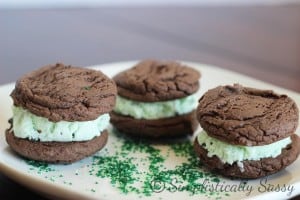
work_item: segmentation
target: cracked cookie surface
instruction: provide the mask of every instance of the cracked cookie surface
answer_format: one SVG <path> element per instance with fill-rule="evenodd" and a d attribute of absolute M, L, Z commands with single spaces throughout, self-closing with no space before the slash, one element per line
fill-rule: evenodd
<path fill-rule="evenodd" d="M 25 75 L 18 80 L 14 89 L 11 95 L 15 106 L 20 106 L 39 116 L 45 117 L 54 122 L 61 121 L 83 121 L 94 120 L 102 114 L 110 112 L 115 104 L 116 94 L 116 86 L 114 82 L 101 72 L 95 70 L 83 68 L 67 66 L 58 63 L 58 64 L 51 66 L 46 66 Z"/>
<path fill-rule="evenodd" d="M 293 100 L 285 95 L 279 95 L 269 90 L 260 90 L 241 86 L 241 85 L 236 84 L 232 86 L 220 86 L 207 91 L 201 98 L 197 109 L 197 117 L 202 128 L 211 136 L 231 144 L 251 146 L 266 145 L 292 135 L 295 131 L 298 125 L 298 108 Z"/>
<path fill-rule="evenodd" d="M 169 61 L 164 61 L 146 60 L 139 63 L 131 69 L 124 71 L 118 74 L 113 78 L 117 85 L 118 89 L 118 94 L 123 97 L 133 100 L 147 102 L 163 101 L 186 97 L 196 92 L 199 87 L 199 83 L 200 73 L 196 70 L 192 68 L 188 67 L 177 62 Z"/>

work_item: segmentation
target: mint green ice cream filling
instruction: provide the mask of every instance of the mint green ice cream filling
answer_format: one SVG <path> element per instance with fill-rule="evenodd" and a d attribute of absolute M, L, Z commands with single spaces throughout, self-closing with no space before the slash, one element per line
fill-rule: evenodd
<path fill-rule="evenodd" d="M 251 146 L 233 145 L 219 140 L 215 138 L 211 137 L 203 130 L 197 137 L 199 144 L 208 151 L 207 157 L 217 156 L 223 163 L 233 164 L 235 161 L 241 169 L 242 165 L 241 162 L 245 160 L 259 160 L 262 158 L 267 158 L 271 157 L 274 158 L 281 154 L 283 148 L 284 148 L 291 143 L 291 138 L 289 137 L 273 143 L 267 145 L 257 146 Z"/>
<path fill-rule="evenodd" d="M 99 136 L 104 129 L 109 125 L 109 121 L 110 119 L 109 114 L 104 114 L 98 117 L 97 119 L 89 121 L 80 121 L 70 122 L 66 121 L 52 122 L 46 118 L 35 115 L 27 110 L 21 107 L 17 107 L 13 106 L 13 127 L 14 135 L 19 138 L 26 138 L 30 140 L 40 141 L 45 142 L 49 142 L 54 141 L 61 142 L 84 141 L 92 139 L 97 136 Z"/>
<path fill-rule="evenodd" d="M 116 100 L 116 104 L 114 110 L 116 113 L 127 116 L 130 116 L 136 119 L 158 119 L 172 117 L 189 113 L 195 109 L 197 104 L 197 99 L 195 95 L 191 95 L 183 98 L 173 100 L 157 102 L 142 102 L 130 100 L 125 98 L 118 95 Z"/>

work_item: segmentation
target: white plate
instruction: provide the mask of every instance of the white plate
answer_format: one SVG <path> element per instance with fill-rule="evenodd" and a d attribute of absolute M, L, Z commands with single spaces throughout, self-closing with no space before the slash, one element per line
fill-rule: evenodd
<path fill-rule="evenodd" d="M 95 155 L 70 165 L 46 165 L 34 166 L 29 162 L 19 157 L 11 151 L 5 141 L 4 132 L 9 125 L 7 121 L 12 116 L 11 109 L 12 101 L 9 95 L 13 88 L 13 83 L 0 87 L 0 134 L 0 171 L 16 181 L 49 197 L 69 199 L 190 199 L 235 199 L 246 198 L 265 199 L 266 197 L 276 199 L 284 199 L 300 194 L 300 158 L 284 170 L 274 175 L 262 179 L 247 181 L 244 188 L 238 186 L 244 181 L 238 180 L 230 180 L 207 172 L 202 168 L 191 165 L 185 169 L 183 163 L 188 163 L 187 159 L 192 158 L 188 152 L 176 156 L 174 149 L 176 145 L 152 144 L 145 144 L 137 140 L 135 146 L 126 139 L 121 138 L 109 127 L 110 137 L 108 143 L 104 149 Z M 271 85 L 236 73 L 211 66 L 195 63 L 185 62 L 189 65 L 202 72 L 200 91 L 198 93 L 199 98 L 206 90 L 219 85 L 238 83 L 247 86 L 265 89 L 272 89 L 279 93 L 286 93 L 300 105 L 300 95 L 294 92 Z M 118 72 L 132 66 L 136 62 L 121 62 L 92 67 L 102 71 L 111 77 Z M 198 184 L 198 187 L 190 187 L 188 191 L 184 190 L 185 186 L 193 182 L 184 181 L 183 176 L 190 180 L 195 178 L 194 182 Z M 159 182 L 157 177 L 158 172 L 165 174 Z M 167 175 L 174 174 L 168 180 Z M 99 174 L 104 174 L 104 178 L 99 177 Z M 197 178 L 202 173 L 203 177 Z M 123 190 L 128 190 L 127 195 Z M 158 160 L 162 157 L 166 160 Z M 114 178 L 108 178 L 109 174 Z"/>

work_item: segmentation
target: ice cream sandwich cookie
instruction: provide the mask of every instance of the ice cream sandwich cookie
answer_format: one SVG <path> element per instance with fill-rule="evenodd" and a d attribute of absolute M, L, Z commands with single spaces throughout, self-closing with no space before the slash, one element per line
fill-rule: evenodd
<path fill-rule="evenodd" d="M 285 95 L 279 95 L 269 90 L 262 90 L 246 87 L 236 84 L 232 86 L 220 86 L 206 92 L 201 98 L 197 110 L 197 118 L 203 130 L 196 138 L 194 144 L 195 150 L 200 159 L 208 168 L 226 176 L 238 178 L 257 178 L 269 175 L 277 172 L 283 169 L 295 161 L 299 154 L 300 148 L 300 142 L 299 138 L 295 133 L 299 119 L 297 106 L 293 100 Z"/>
<path fill-rule="evenodd" d="M 169 138 L 189 135 L 192 134 L 197 127 L 197 122 L 195 114 L 195 110 L 197 105 L 197 98 L 195 94 L 199 88 L 199 82 L 200 74 L 197 70 L 177 62 L 167 61 L 146 60 L 139 63 L 133 67 L 118 74 L 113 78 L 117 85 L 118 93 L 116 105 L 111 115 L 111 123 L 120 131 L 129 135 L 141 137 L 156 138 L 161 138 L 165 137 Z"/>
<path fill-rule="evenodd" d="M 108 135 L 105 129 L 109 123 L 110 118 L 108 113 L 114 108 L 117 90 L 115 83 L 101 72 L 89 69 L 55 64 L 57 65 L 46 66 L 25 75 L 16 82 L 15 87 L 11 94 L 13 101 L 13 116 L 11 122 L 11 127 L 6 132 L 6 140 L 13 150 L 24 157 L 35 160 L 56 163 L 71 163 L 84 158 L 96 152 L 104 147 L 107 141 Z"/>

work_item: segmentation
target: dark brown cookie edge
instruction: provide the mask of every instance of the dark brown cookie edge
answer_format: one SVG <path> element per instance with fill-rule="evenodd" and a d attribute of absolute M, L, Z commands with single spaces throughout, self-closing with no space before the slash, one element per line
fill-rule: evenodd
<path fill-rule="evenodd" d="M 34 160 L 47 162 L 52 163 L 60 163 L 69 164 L 75 162 L 91 155 L 102 149 L 106 145 L 108 138 L 108 133 L 105 129 L 101 134 L 101 135 L 92 139 L 93 140 L 78 142 L 46 142 L 32 141 L 25 139 L 15 137 L 13 131 L 7 129 L 5 133 L 6 140 L 9 146 L 18 154 L 26 158 L 32 159 Z"/>
<path fill-rule="evenodd" d="M 109 113 L 111 117 L 110 121 L 117 130 L 130 136 L 145 138 L 164 138 L 181 137 L 189 135 L 192 135 L 197 128 L 198 124 L 196 117 L 195 110 L 187 114 L 176 116 L 175 117 L 152 120 L 137 119 L 127 116 L 120 115 L 114 112 Z"/>
<path fill-rule="evenodd" d="M 300 150 L 300 138 L 295 134 L 291 135 L 292 143 L 285 148 L 280 155 L 274 158 L 264 158 L 257 161 L 243 161 L 244 169 L 241 173 L 239 166 L 235 163 L 231 165 L 229 164 L 224 164 L 217 156 L 207 157 L 207 150 L 202 147 L 198 142 L 197 138 L 195 139 L 194 144 L 194 149 L 200 160 L 208 169 L 216 172 L 228 177 L 235 178 L 239 178 L 254 179 L 262 177 L 276 173 L 285 168 L 296 160 L 299 154 Z"/>

